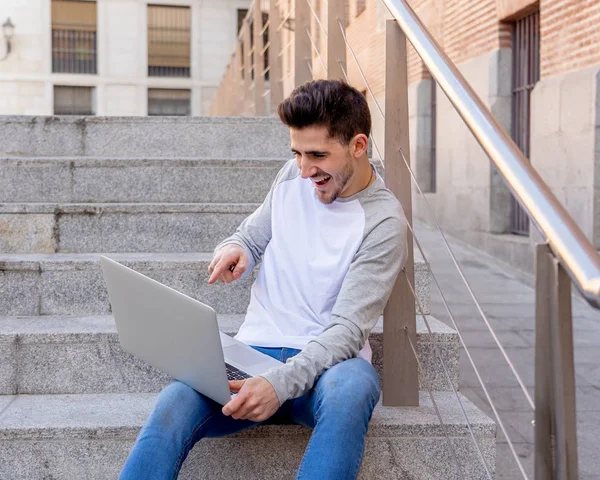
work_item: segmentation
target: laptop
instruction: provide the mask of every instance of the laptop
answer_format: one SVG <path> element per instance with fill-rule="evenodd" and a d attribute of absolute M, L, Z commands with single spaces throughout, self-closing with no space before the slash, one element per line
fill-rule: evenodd
<path fill-rule="evenodd" d="M 222 405 L 227 404 L 235 393 L 229 390 L 228 379 L 243 379 L 258 375 L 273 367 L 281 367 L 282 363 L 219 331 L 216 312 L 210 307 L 123 265 L 102 255 L 100 259 L 120 342 L 123 349 Z"/>

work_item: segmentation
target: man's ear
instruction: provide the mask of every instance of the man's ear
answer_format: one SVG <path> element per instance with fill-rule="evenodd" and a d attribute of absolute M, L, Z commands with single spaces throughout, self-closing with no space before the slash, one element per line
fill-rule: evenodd
<path fill-rule="evenodd" d="M 351 142 L 351 153 L 356 157 L 360 157 L 365 154 L 368 148 L 368 137 L 363 134 L 357 134 Z"/>

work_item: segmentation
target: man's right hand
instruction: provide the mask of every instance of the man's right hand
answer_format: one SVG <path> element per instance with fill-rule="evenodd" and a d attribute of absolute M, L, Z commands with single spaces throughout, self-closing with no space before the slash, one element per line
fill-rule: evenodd
<path fill-rule="evenodd" d="M 224 283 L 230 283 L 240 278 L 245 271 L 248 263 L 248 259 L 244 250 L 241 246 L 234 244 L 228 244 L 216 252 L 208 268 L 209 275 L 208 284 L 213 284 L 218 280 Z M 231 269 L 232 265 L 235 268 Z"/>

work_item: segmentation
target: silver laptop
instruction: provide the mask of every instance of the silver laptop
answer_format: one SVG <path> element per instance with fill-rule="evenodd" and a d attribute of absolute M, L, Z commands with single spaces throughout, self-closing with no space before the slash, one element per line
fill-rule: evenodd
<path fill-rule="evenodd" d="M 101 263 L 120 342 L 123 349 L 224 406 L 233 397 L 226 380 L 247 378 L 263 373 L 273 367 L 282 366 L 280 362 L 218 331 L 217 315 L 210 306 L 206 305 L 106 257 L 100 256 Z"/>

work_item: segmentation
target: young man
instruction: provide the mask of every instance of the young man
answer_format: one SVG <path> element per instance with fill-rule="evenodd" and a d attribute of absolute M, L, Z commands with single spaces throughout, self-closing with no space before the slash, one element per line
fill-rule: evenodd
<path fill-rule="evenodd" d="M 407 257 L 406 220 L 399 204 L 368 160 L 367 149 L 371 123 L 367 102 L 358 91 L 342 82 L 319 80 L 300 86 L 278 106 L 279 117 L 290 128 L 291 146 L 295 158 L 282 167 L 263 204 L 241 224 L 236 232 L 217 247 L 209 269 L 209 284 L 219 281 L 230 283 L 248 274 L 262 258 L 262 265 L 252 289 L 248 312 L 236 338 L 285 363 L 255 378 L 229 383 L 238 394 L 223 407 L 178 381 L 163 389 L 123 468 L 120 478 L 175 479 L 188 453 L 199 439 L 227 435 L 263 422 L 299 423 L 314 429 L 296 478 L 341 480 L 356 478 L 361 464 L 368 423 L 380 395 L 378 375 L 370 363 L 371 353 L 367 338 L 383 310 L 395 280 Z"/>

